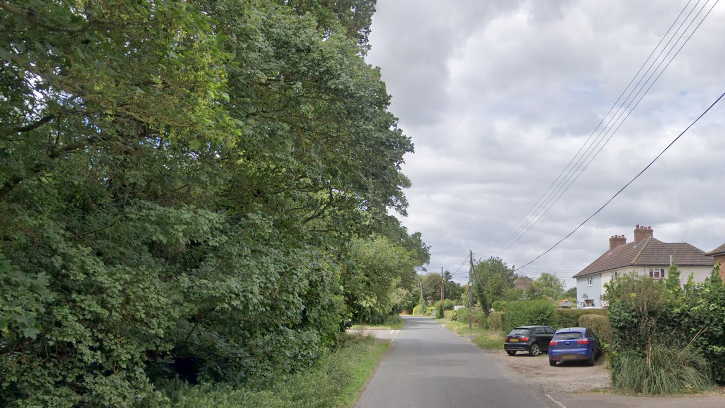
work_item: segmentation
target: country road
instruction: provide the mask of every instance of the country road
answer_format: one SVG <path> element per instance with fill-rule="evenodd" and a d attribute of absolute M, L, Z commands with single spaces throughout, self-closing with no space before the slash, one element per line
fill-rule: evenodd
<path fill-rule="evenodd" d="M 448 408 L 487 407 L 491 408 L 518 407 L 558 407 L 543 395 L 538 395 L 521 382 L 521 378 L 471 343 L 447 330 L 430 318 L 405 317 L 405 327 L 396 336 L 390 349 L 358 402 L 357 408 L 395 407 L 400 408 Z"/>
<path fill-rule="evenodd" d="M 374 374 L 370 382 L 358 401 L 357 408 L 453 408 L 485 407 L 490 408 L 517 407 L 536 408 L 541 407 L 564 408 L 580 407 L 597 408 L 725 408 L 725 388 L 720 387 L 707 395 L 664 397 L 623 396 L 606 393 L 572 393 L 561 390 L 547 389 L 528 377 L 501 363 L 495 354 L 480 349 L 463 338 L 452 333 L 430 318 L 403 316 L 406 324 L 402 330 L 387 330 L 373 331 L 376 337 L 392 341 L 391 347 Z M 562 380 L 572 381 L 587 380 L 573 366 L 566 371 L 562 370 Z M 539 372 L 533 372 L 528 375 L 546 375 Z M 544 368 L 550 368 L 543 359 Z"/>

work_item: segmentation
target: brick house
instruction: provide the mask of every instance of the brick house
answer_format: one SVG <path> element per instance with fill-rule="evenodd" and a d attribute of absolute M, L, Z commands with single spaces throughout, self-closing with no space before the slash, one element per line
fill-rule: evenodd
<path fill-rule="evenodd" d="M 658 279 L 666 278 L 672 261 L 676 264 L 681 273 L 680 280 L 684 284 L 692 273 L 695 282 L 702 282 L 710 275 L 715 261 L 711 253 L 707 253 L 687 243 L 664 243 L 655 238 L 651 227 L 637 225 L 634 231 L 634 241 L 628 244 L 625 235 L 616 235 L 609 238 L 609 250 L 598 258 L 588 266 L 574 276 L 577 283 L 577 308 L 606 306 L 601 300 L 605 284 L 615 279 L 619 275 L 627 273 L 633 273 Z M 713 252 L 720 254 L 725 258 L 725 244 Z"/>
<path fill-rule="evenodd" d="M 725 283 L 725 243 L 717 248 L 705 254 L 713 257 L 715 263 L 720 262 L 720 270 L 719 268 L 720 275 Z"/>

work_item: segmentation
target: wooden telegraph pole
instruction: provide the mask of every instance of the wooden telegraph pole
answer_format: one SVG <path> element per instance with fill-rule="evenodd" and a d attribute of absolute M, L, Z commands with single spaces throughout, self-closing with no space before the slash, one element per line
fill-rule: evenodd
<path fill-rule="evenodd" d="M 469 316 L 468 317 L 469 329 L 472 329 L 472 283 L 473 267 L 474 269 L 472 258 L 472 250 L 469 250 L 469 262 L 470 266 L 469 270 L 468 301 L 468 312 Z"/>
<path fill-rule="evenodd" d="M 444 273 L 443 267 L 441 267 L 441 276 L 442 280 L 441 295 L 441 301 L 442 305 L 443 315 L 445 314 L 444 293 L 444 286 L 445 282 Z"/>

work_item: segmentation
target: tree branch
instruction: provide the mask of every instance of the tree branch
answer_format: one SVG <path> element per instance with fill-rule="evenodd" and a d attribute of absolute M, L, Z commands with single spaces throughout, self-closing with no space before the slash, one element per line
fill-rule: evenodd
<path fill-rule="evenodd" d="M 47 115 L 35 122 L 24 126 L 17 127 L 12 129 L 13 132 L 20 133 L 28 132 L 38 128 L 51 121 L 56 117 L 52 115 Z"/>

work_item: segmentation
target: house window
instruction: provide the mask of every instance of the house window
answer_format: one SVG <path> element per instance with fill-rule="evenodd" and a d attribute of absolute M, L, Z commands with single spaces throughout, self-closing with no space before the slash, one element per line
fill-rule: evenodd
<path fill-rule="evenodd" d="M 618 272 L 613 272 L 611 280 L 614 281 L 616 281 L 618 277 Z"/>
<path fill-rule="evenodd" d="M 593 286 L 593 278 L 589 277 L 587 283 L 587 284 L 589 287 Z"/>
<path fill-rule="evenodd" d="M 665 270 L 662 268 L 650 268 L 649 271 L 649 276 L 654 279 L 657 280 L 661 279 L 665 277 Z"/>

